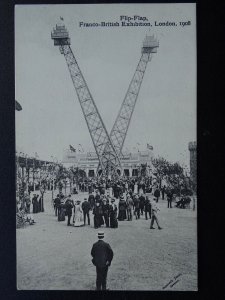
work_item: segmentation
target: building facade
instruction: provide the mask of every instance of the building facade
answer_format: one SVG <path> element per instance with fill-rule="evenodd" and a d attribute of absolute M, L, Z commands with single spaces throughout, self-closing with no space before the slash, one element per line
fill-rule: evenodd
<path fill-rule="evenodd" d="M 85 171 L 87 177 L 93 177 L 97 176 L 98 168 L 99 161 L 96 153 L 94 152 L 81 153 L 71 152 L 70 150 L 66 150 L 63 156 L 62 164 L 66 167 L 72 166 L 77 167 Z M 138 176 L 138 168 L 143 164 L 148 165 L 150 170 L 152 167 L 152 163 L 151 161 L 153 157 L 153 152 L 148 149 L 144 151 L 139 151 L 135 153 L 124 152 L 122 157 L 120 157 L 122 168 L 123 175 L 129 177 Z M 120 170 L 117 171 L 120 173 Z M 101 170 L 98 171 L 101 172 Z"/>

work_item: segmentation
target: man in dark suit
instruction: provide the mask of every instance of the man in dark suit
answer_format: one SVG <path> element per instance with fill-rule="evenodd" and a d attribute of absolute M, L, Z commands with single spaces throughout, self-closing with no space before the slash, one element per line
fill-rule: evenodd
<path fill-rule="evenodd" d="M 136 219 L 140 219 L 140 201 L 137 195 L 135 195 L 134 198 L 133 202 L 134 204 L 134 213 L 136 217 Z"/>
<path fill-rule="evenodd" d="M 98 234 L 98 238 L 99 240 L 95 243 L 94 243 L 92 247 L 91 254 L 93 258 L 92 261 L 93 263 L 96 267 L 96 275 L 97 273 L 96 282 L 96 290 L 106 290 L 106 285 L 108 268 L 111 264 L 111 262 L 113 258 L 113 252 L 109 244 L 103 241 L 104 237 L 104 232 L 99 230 Z"/>
<path fill-rule="evenodd" d="M 162 196 L 162 200 L 164 200 L 165 191 L 166 189 L 165 184 L 161 190 Z"/>
<path fill-rule="evenodd" d="M 68 217 L 68 219 L 67 226 L 71 226 L 70 222 L 72 214 L 72 210 L 74 209 L 74 205 L 73 201 L 71 197 L 71 195 L 69 195 L 69 196 L 65 203 L 66 213 L 66 214 Z"/>
<path fill-rule="evenodd" d="M 85 197 L 83 204 L 82 202 L 82 207 L 84 219 L 84 225 L 86 225 L 86 215 L 88 220 L 88 225 L 90 225 L 90 220 L 89 211 L 91 210 L 91 206 L 89 202 L 88 202 L 86 198 Z"/>
<path fill-rule="evenodd" d="M 150 220 L 151 218 L 151 205 L 150 200 L 148 196 L 146 196 L 145 204 L 144 205 L 145 215 L 145 219 L 148 220 L 148 213 L 149 215 Z"/>
<path fill-rule="evenodd" d="M 54 201 L 55 215 L 57 216 L 59 211 L 60 201 L 59 194 L 58 194 Z"/>
<path fill-rule="evenodd" d="M 142 216 L 143 214 L 145 201 L 145 197 L 142 193 L 140 197 L 139 198 L 140 203 L 139 201 L 139 206 L 140 210 Z"/>
<path fill-rule="evenodd" d="M 168 208 L 172 208 L 172 203 L 173 195 L 173 191 L 170 189 L 168 189 L 167 192 L 167 198 L 168 204 Z"/>
<path fill-rule="evenodd" d="M 154 193 L 154 197 L 156 198 L 156 202 L 158 203 L 158 200 L 160 196 L 160 191 L 157 185 Z"/>

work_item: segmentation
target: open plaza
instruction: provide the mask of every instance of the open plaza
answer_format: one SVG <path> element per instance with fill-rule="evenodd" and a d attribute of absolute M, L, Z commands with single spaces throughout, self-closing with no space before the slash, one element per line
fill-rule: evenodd
<path fill-rule="evenodd" d="M 105 233 L 105 241 L 109 243 L 114 252 L 114 258 L 109 269 L 107 282 L 110 290 L 197 290 L 197 209 L 192 210 L 192 203 L 190 209 L 167 208 L 167 201 L 160 198 L 158 205 L 160 209 L 159 221 L 164 230 L 150 230 L 150 220 L 142 216 L 137 221 L 134 217 L 132 221 L 119 221 L 118 228 L 101 228 Z M 47 192 L 44 197 L 45 212 L 34 214 L 35 225 L 27 225 L 23 228 L 17 229 L 17 288 L 28 290 L 95 290 L 96 271 L 91 261 L 91 247 L 97 240 L 97 231 L 94 227 L 92 213 L 90 226 L 76 227 L 66 227 L 66 221 L 58 222 L 53 209 L 51 198 L 51 192 Z M 71 197 L 75 200 L 82 200 L 89 195 L 85 193 L 80 193 Z"/>

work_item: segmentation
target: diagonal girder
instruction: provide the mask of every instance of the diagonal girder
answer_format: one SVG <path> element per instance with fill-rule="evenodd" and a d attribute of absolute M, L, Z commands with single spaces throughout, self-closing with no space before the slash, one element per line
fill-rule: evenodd
<path fill-rule="evenodd" d="M 151 59 L 151 54 L 156 53 L 157 48 L 159 45 L 158 41 L 152 36 L 146 36 L 143 44 L 141 57 L 122 104 L 113 127 L 109 136 L 89 90 L 70 47 L 70 39 L 64 25 L 63 26 L 59 26 L 53 31 L 52 36 L 55 45 L 60 46 L 60 52 L 65 56 L 72 80 L 80 102 L 93 143 L 97 153 L 102 170 L 108 174 L 112 172 L 116 173 L 118 166 L 121 170 L 121 165 L 119 159 L 126 136 L 137 99 L 148 61 Z M 103 133 L 104 130 L 105 136 Z"/>
<path fill-rule="evenodd" d="M 140 59 L 132 79 L 130 83 L 126 94 L 124 99 L 122 103 L 118 114 L 112 129 L 110 133 L 110 137 L 119 157 L 122 155 L 122 150 L 127 133 L 138 96 L 143 79 L 148 63 L 151 59 L 152 53 L 156 53 L 159 46 L 158 41 L 152 36 L 146 36 L 146 37 L 143 43 L 141 58 Z"/>
<path fill-rule="evenodd" d="M 56 27 L 52 32 L 51 36 L 54 41 L 54 45 L 59 46 L 60 53 L 64 55 L 70 74 L 71 78 L 79 100 L 92 140 L 94 146 L 104 175 L 108 175 L 111 174 L 115 176 L 117 175 L 117 168 L 121 168 L 120 161 L 117 152 L 114 147 L 99 112 L 91 94 L 77 62 L 73 53 L 70 47 L 70 41 L 68 32 L 64 25 L 56 25 Z"/>

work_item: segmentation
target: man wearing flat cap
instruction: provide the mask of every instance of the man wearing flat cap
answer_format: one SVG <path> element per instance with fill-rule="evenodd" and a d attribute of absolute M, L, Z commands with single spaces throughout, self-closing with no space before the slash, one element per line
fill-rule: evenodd
<path fill-rule="evenodd" d="M 97 242 L 93 244 L 91 252 L 92 258 L 93 256 L 92 262 L 96 267 L 96 276 L 97 274 L 96 281 L 96 290 L 106 290 L 106 285 L 108 268 L 111 264 L 111 262 L 113 258 L 113 252 L 109 244 L 105 242 L 104 241 L 104 232 L 99 230 L 98 235 L 98 240 Z"/>

